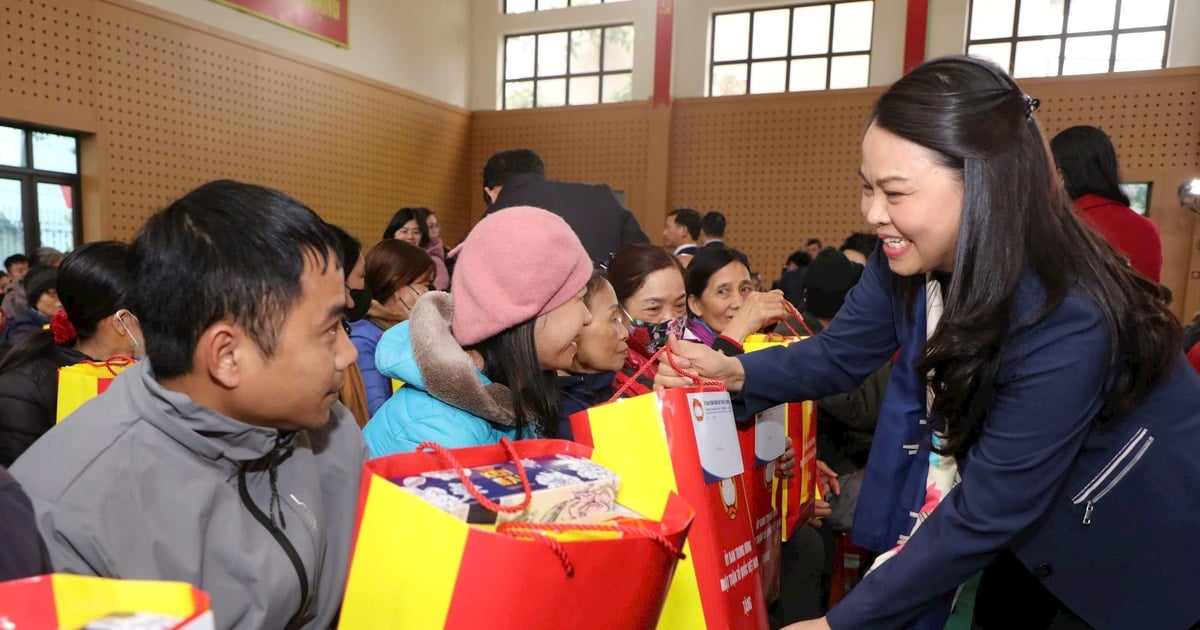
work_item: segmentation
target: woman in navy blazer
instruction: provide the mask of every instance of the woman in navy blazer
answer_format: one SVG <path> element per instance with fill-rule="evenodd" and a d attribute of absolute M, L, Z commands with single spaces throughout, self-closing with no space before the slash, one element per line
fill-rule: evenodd
<path fill-rule="evenodd" d="M 1200 379 L 1179 352 L 1179 326 L 1160 287 L 1129 268 L 1109 245 L 1078 221 L 1055 178 L 1042 133 L 1033 115 L 1038 104 L 991 62 L 954 56 L 928 62 L 894 84 L 877 102 L 862 143 L 862 212 L 882 238 L 861 279 L 828 329 L 805 343 L 730 358 L 695 344 L 671 342 L 681 366 L 724 381 L 735 396 L 739 416 L 788 400 L 812 399 L 851 390 L 900 349 L 875 436 L 854 527 L 854 540 L 890 555 L 824 618 L 793 627 L 872 628 L 941 626 L 955 588 L 983 569 L 975 616 L 976 627 L 1187 628 L 1200 620 Z M 961 481 L 940 497 L 930 480 L 953 455 Z M 685 384 L 664 361 L 656 381 L 666 387 Z"/>

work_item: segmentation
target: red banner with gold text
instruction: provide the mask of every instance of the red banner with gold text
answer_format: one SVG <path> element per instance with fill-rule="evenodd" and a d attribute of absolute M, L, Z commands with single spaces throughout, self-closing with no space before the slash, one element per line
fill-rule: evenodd
<path fill-rule="evenodd" d="M 349 25 L 348 0 L 213 0 L 219 3 L 257 16 L 283 26 L 318 38 L 342 47 L 349 47 Z"/>

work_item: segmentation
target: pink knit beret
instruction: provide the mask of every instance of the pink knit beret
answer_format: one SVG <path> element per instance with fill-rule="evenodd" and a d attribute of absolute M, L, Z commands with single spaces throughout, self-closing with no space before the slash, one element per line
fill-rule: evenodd
<path fill-rule="evenodd" d="M 487 216 L 474 227 L 459 249 L 451 290 L 454 300 L 452 332 L 458 343 L 465 347 L 476 344 L 518 324 L 547 313 L 564 304 L 581 291 L 592 275 L 592 264 L 578 237 L 561 217 L 541 209 L 522 206 L 503 209 Z"/>

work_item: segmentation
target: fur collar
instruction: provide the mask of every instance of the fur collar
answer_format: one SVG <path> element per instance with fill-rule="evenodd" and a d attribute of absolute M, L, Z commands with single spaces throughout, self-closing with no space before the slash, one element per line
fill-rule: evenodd
<path fill-rule="evenodd" d="M 456 341 L 451 332 L 453 297 L 448 293 L 435 291 L 422 296 L 414 306 L 409 318 L 410 334 L 414 359 L 419 369 L 427 392 L 437 399 L 488 421 L 510 426 L 515 424 L 512 394 L 508 387 L 497 383 L 484 384 L 479 371 L 471 357 Z"/>

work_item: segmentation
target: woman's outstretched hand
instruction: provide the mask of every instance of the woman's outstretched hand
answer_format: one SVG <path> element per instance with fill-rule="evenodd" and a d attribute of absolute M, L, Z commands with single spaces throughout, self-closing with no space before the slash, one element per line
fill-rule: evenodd
<path fill-rule="evenodd" d="M 744 382 L 745 374 L 741 362 L 734 358 L 725 355 L 702 344 L 679 340 L 672 335 L 668 343 L 669 352 L 673 357 L 675 364 L 682 370 L 700 377 L 701 379 L 721 381 L 729 391 L 740 391 Z M 655 380 L 655 387 L 669 388 L 693 385 L 694 382 L 690 376 L 682 375 L 671 364 L 670 359 L 665 352 L 659 359 L 660 363 Z"/>

